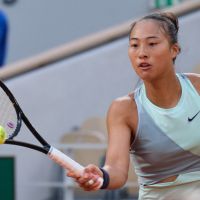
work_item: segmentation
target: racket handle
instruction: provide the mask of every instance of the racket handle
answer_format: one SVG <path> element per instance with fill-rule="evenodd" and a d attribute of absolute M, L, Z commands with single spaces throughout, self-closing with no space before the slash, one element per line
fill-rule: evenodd
<path fill-rule="evenodd" d="M 69 170 L 74 172 L 78 175 L 81 175 L 84 169 L 84 167 L 69 157 L 68 156 L 57 149 L 53 147 L 51 147 L 48 153 L 48 155 L 50 158 L 51 159 L 58 164 L 64 168 L 64 169 Z"/>
<path fill-rule="evenodd" d="M 78 176 L 83 174 L 84 167 L 77 162 L 72 159 L 65 154 L 60 151 L 57 149 L 51 146 L 51 147 L 48 153 L 49 158 L 61 166 L 65 169 L 68 170 L 75 172 Z M 98 180 L 100 184 L 99 185 L 99 189 L 102 186 L 103 182 L 103 178 L 99 177 Z M 90 180 L 89 183 L 92 184 L 93 184 L 93 180 Z"/>

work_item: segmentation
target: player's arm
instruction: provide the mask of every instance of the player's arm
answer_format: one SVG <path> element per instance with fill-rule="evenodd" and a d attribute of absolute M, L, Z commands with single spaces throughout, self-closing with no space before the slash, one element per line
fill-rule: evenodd
<path fill-rule="evenodd" d="M 126 183 L 128 175 L 129 164 L 130 158 L 129 154 L 131 134 L 131 129 L 128 123 L 129 119 L 130 107 L 130 99 L 129 99 L 125 97 L 114 101 L 110 107 L 107 117 L 108 140 L 108 147 L 106 155 L 106 159 L 105 164 L 103 168 L 108 172 L 110 179 L 110 181 L 108 187 L 110 189 L 115 189 L 121 187 Z"/>
<path fill-rule="evenodd" d="M 130 106 L 134 104 L 130 97 L 124 97 L 113 102 L 110 107 L 107 116 L 108 141 L 108 147 L 106 155 L 106 160 L 103 169 L 108 173 L 109 177 L 109 185 L 106 187 L 109 189 L 115 189 L 120 187 L 124 185 L 126 181 L 128 176 L 129 160 L 129 152 L 131 136 L 131 129 L 128 122 L 133 119 L 134 120 L 130 113 L 135 109 Z M 87 191 L 91 191 L 99 189 L 99 185 L 98 176 L 103 178 L 103 174 L 99 167 L 95 165 L 91 164 L 86 167 L 82 176 L 77 176 L 72 171 L 67 173 L 67 176 L 74 178 L 81 188 Z M 94 182 L 91 186 L 89 183 L 91 179 Z"/>

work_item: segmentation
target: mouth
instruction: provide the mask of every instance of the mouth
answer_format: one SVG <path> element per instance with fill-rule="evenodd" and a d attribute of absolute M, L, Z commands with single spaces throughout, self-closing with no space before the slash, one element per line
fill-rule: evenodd
<path fill-rule="evenodd" d="M 147 70 L 151 68 L 151 65 L 149 63 L 143 62 L 141 63 L 137 66 L 143 70 Z"/>

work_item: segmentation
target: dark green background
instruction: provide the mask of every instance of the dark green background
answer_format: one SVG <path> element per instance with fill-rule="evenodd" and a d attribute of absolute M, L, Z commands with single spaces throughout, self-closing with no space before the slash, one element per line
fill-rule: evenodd
<path fill-rule="evenodd" d="M 15 190 L 14 167 L 14 158 L 12 157 L 0 157 L 0 200 L 14 200 L 15 198 Z"/>

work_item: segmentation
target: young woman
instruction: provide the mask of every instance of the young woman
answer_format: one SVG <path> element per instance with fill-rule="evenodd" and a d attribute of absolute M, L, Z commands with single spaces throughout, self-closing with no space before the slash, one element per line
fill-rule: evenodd
<path fill-rule="evenodd" d="M 200 187 L 200 96 L 200 76 L 196 74 L 176 74 L 174 64 L 176 58 L 180 51 L 178 40 L 178 19 L 171 13 L 155 13 L 144 17 L 133 24 L 130 31 L 128 52 L 130 60 L 134 70 L 143 82 L 132 94 L 114 100 L 109 109 L 107 117 L 107 121 L 109 138 L 105 164 L 103 168 L 101 169 L 94 165 L 87 166 L 82 177 L 77 177 L 73 172 L 69 172 L 68 176 L 75 178 L 79 185 L 84 189 L 88 191 L 97 190 L 99 186 L 98 176 L 105 178 L 103 188 L 111 189 L 115 189 L 123 186 L 127 179 L 129 163 L 129 154 L 131 148 L 135 169 L 140 186 L 139 195 L 139 199 L 144 200 L 157 199 L 164 199 L 165 194 L 174 190 L 181 191 L 190 188 Z"/>

